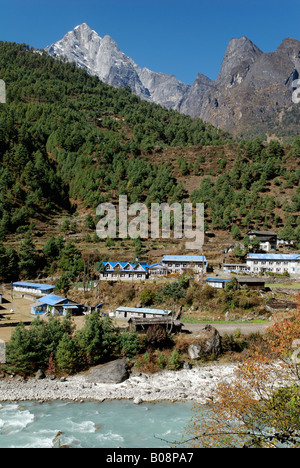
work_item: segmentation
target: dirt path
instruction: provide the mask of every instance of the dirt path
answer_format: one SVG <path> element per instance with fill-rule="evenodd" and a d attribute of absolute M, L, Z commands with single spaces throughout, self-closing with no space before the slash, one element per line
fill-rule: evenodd
<path fill-rule="evenodd" d="M 242 334 L 247 335 L 251 333 L 261 332 L 262 334 L 270 325 L 270 323 L 218 323 L 214 324 L 213 322 L 209 323 L 208 323 L 217 329 L 221 335 L 234 333 L 238 329 Z M 183 330 L 189 331 L 194 334 L 197 333 L 205 327 L 206 323 L 196 323 L 192 324 L 184 324 Z"/>

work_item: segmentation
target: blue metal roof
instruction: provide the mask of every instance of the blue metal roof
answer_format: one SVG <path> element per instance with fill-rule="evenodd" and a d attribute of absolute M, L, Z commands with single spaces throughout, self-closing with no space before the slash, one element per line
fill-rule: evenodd
<path fill-rule="evenodd" d="M 63 302 L 68 301 L 67 298 L 65 298 L 51 294 L 50 294 L 38 299 L 38 302 L 49 305 L 56 305 L 60 303 L 65 303 Z"/>
<path fill-rule="evenodd" d="M 149 308 L 145 308 L 125 307 L 120 307 L 116 309 L 116 310 L 120 312 L 133 312 L 149 314 L 165 315 L 169 315 L 172 311 L 171 310 L 153 309 Z"/>
<path fill-rule="evenodd" d="M 150 269 L 152 269 L 158 267 L 160 268 L 169 270 L 171 268 L 161 263 L 156 263 L 151 265 L 147 268 Z"/>
<path fill-rule="evenodd" d="M 295 260 L 300 259 L 300 254 L 261 254 L 251 253 L 247 255 L 247 259 L 254 259 L 273 260 Z"/>
<path fill-rule="evenodd" d="M 65 298 L 56 295 L 50 294 L 49 294 L 38 299 L 38 302 L 49 305 L 58 305 L 60 304 L 64 306 L 70 305 L 68 306 L 79 306 L 79 304 L 65 297 Z"/>
<path fill-rule="evenodd" d="M 179 261 L 202 262 L 203 260 L 206 261 L 206 257 L 204 255 L 198 256 L 177 255 L 164 255 L 162 261 Z"/>
<path fill-rule="evenodd" d="M 26 282 L 14 282 L 13 285 L 14 286 L 26 287 L 27 288 L 38 289 L 42 291 L 45 290 L 53 289 L 56 287 L 53 285 L 45 284 Z"/>
<path fill-rule="evenodd" d="M 229 279 L 219 278 L 207 278 L 206 281 L 209 282 L 226 282 L 230 281 Z"/>
<path fill-rule="evenodd" d="M 133 270 L 136 271 L 147 271 L 148 265 L 148 263 L 142 262 L 133 263 L 129 262 L 101 262 L 105 265 L 103 266 L 109 265 L 113 271 L 116 265 L 120 265 L 123 271 L 127 265 L 132 266 L 130 267 L 134 268 L 139 265 L 141 267 L 140 270 Z M 130 270 L 125 270 L 128 271 L 132 271 Z"/>

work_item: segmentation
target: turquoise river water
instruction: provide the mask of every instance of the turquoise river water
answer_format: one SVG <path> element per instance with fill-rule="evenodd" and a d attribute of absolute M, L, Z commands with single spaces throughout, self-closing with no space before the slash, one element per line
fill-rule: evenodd
<path fill-rule="evenodd" d="M 0 403 L 0 448 L 57 448 L 64 445 L 74 448 L 164 448 L 172 447 L 172 442 L 180 440 L 188 423 L 193 415 L 192 410 L 193 406 L 192 402 L 168 402 L 146 403 L 134 405 L 132 401 L 121 400 L 119 401 L 89 402 L 84 403 L 57 401 L 43 403 L 31 402 L 9 403 Z"/>

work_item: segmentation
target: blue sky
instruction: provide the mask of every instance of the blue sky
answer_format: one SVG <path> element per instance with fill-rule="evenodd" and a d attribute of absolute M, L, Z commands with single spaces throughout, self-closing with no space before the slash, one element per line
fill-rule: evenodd
<path fill-rule="evenodd" d="M 117 42 L 121 50 L 132 58 L 141 67 L 146 66 L 154 71 L 173 74 L 186 83 L 192 84 L 199 71 L 212 79 L 216 79 L 229 40 L 234 37 L 246 36 L 265 52 L 274 51 L 287 36 L 300 40 L 300 0 L 280 0 L 180 0 L 57 0 L 48 1 L 40 0 L 0 0 L 0 40 L 25 43 L 38 48 L 42 48 L 62 38 L 64 34 L 79 24 L 85 22 L 102 37 L 107 34 Z"/>

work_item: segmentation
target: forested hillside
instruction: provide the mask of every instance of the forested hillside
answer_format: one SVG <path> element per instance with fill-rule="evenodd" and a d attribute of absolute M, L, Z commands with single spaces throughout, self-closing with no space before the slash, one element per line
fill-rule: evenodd
<path fill-rule="evenodd" d="M 201 121 L 141 100 L 132 94 L 128 88 L 117 90 L 103 83 L 75 65 L 56 60 L 25 45 L 0 42 L 0 78 L 6 82 L 7 102 L 0 105 L 0 248 L 0 275 L 7 280 L 60 270 L 74 280 L 83 267 L 81 254 L 92 241 L 100 259 L 103 245 L 94 238 L 95 210 L 99 203 L 117 199 L 118 195 L 127 195 L 130 203 L 138 201 L 146 202 L 181 201 L 205 202 L 207 229 L 226 232 L 238 240 L 249 227 L 261 227 L 286 231 L 288 237 L 299 241 L 298 217 L 300 205 L 299 180 L 300 137 L 295 138 L 292 146 L 284 147 L 276 140 L 267 144 L 259 140 L 236 142 L 227 134 Z M 80 221 L 85 228 L 84 239 L 78 235 Z M 77 235 L 72 239 L 72 231 Z M 148 247 L 143 246 L 143 254 Z"/>

